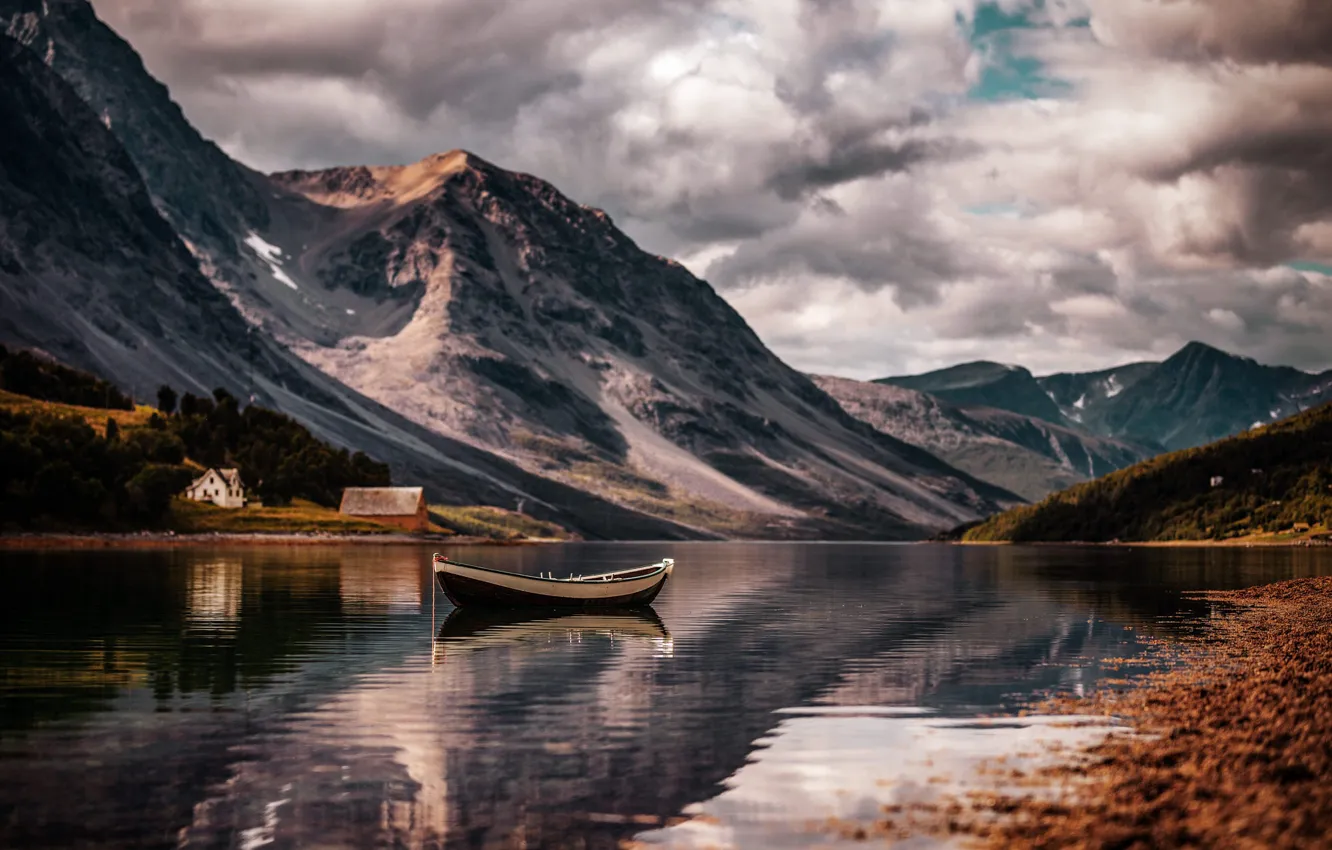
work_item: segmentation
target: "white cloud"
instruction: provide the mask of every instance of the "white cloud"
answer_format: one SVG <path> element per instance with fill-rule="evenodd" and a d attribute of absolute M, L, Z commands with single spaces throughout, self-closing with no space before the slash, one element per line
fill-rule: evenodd
<path fill-rule="evenodd" d="M 1219 308 L 1213 308 L 1205 314 L 1208 321 L 1225 331 L 1238 331 L 1244 328 L 1244 320 L 1237 314 L 1230 310 Z"/>
<path fill-rule="evenodd" d="M 603 207 L 648 250 L 676 256 L 711 279 L 773 348 L 798 368 L 862 376 L 899 373 L 977 357 L 1024 363 L 1037 371 L 1098 366 L 1167 353 L 1193 337 L 1251 355 L 1308 367 L 1332 366 L 1332 349 L 1316 333 L 1332 321 L 1326 277 L 1278 270 L 1291 259 L 1332 263 L 1332 15 L 1299 0 L 1173 0 L 1003 1 L 1004 10 L 1051 26 L 1013 30 L 975 50 L 966 31 L 978 13 L 973 0 L 342 0 L 95 0 L 97 8 L 140 50 L 202 130 L 243 160 L 265 169 L 408 160 L 457 146 L 548 179 L 578 200 Z M 986 102 L 967 93 L 1015 56 L 1037 63 L 1021 72 L 1059 82 L 1025 98 Z"/>

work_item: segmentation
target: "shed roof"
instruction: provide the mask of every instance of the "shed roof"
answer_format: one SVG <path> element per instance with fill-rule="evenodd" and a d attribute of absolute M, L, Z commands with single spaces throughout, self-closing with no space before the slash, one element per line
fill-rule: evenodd
<path fill-rule="evenodd" d="M 372 487 L 370 488 L 344 488 L 340 509 L 343 514 L 358 516 L 405 516 L 414 515 L 423 502 L 423 487 Z"/>

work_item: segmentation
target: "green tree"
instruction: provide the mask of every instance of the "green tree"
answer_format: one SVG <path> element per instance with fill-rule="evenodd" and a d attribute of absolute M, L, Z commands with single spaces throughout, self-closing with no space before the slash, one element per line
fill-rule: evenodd
<path fill-rule="evenodd" d="M 176 410 L 178 399 L 177 393 L 168 385 L 163 384 L 157 392 L 158 409 L 168 415 L 173 414 Z"/>
<path fill-rule="evenodd" d="M 147 523 L 156 523 L 164 517 L 169 507 L 172 497 L 183 491 L 193 481 L 193 473 L 186 467 L 173 465 L 150 463 L 142 467 L 127 483 L 125 487 L 129 509 L 133 517 Z"/>

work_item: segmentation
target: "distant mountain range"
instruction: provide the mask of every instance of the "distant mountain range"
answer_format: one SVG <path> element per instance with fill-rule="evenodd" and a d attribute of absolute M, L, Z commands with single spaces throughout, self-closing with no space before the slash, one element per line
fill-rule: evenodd
<path fill-rule="evenodd" d="M 602 211 L 578 204 L 536 177 L 508 172 L 464 151 L 434 155 L 414 164 L 261 175 L 233 161 L 195 131 L 129 45 L 98 20 L 87 0 L 0 0 L 3 141 L 0 156 L 0 341 L 35 348 L 116 381 L 142 398 L 162 383 L 199 393 L 218 385 L 292 415 L 324 439 L 390 462 L 396 481 L 424 483 L 433 502 L 513 505 L 591 537 L 801 537 L 918 538 L 1016 503 L 1019 497 L 854 418 L 815 384 L 780 361 L 712 288 L 672 261 L 643 252 Z"/>
<path fill-rule="evenodd" d="M 1259 364 L 1250 358 L 1233 355 L 1198 342 L 1191 342 L 1162 363 L 1135 363 L 1099 372 L 1058 374 L 1037 378 L 1024 368 L 990 363 L 972 363 L 922 375 L 886 378 L 876 382 L 923 391 L 959 405 L 984 405 L 1045 420 L 1093 435 L 1169 450 L 1199 446 L 1295 414 L 1332 398 L 1332 371 L 1312 375 L 1292 368 Z"/>
<path fill-rule="evenodd" d="M 1332 371 L 1315 375 L 1287 367 L 1271 367 L 1193 341 L 1163 362 L 1140 362 L 1091 373 L 1062 373 L 1038 378 L 1024 367 L 984 361 L 967 363 L 920 375 L 892 377 L 866 382 L 817 375 L 814 380 L 852 414 L 885 433 L 930 450 L 957 467 L 1032 500 L 1167 451 L 1203 445 L 1289 416 L 1332 399 Z"/>

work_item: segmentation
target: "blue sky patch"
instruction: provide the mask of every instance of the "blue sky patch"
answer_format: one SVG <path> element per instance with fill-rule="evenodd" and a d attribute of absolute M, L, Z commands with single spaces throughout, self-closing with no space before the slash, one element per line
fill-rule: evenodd
<path fill-rule="evenodd" d="M 981 73 L 981 79 L 968 92 L 968 99 L 984 101 L 1051 98 L 1067 95 L 1073 87 L 1068 82 L 1046 75 L 1044 63 L 1030 57 L 1016 56 L 1011 54 L 990 58 Z"/>
<path fill-rule="evenodd" d="M 1309 272 L 1330 276 L 1332 276 L 1332 265 L 1308 261 L 1297 261 L 1286 264 L 1287 267 L 1298 271 Z"/>
<path fill-rule="evenodd" d="M 973 21 L 971 34 L 973 43 L 979 41 L 996 32 L 1011 29 L 1034 28 L 1026 9 L 1016 13 L 1006 12 L 996 4 L 986 3 L 977 7 Z"/>
<path fill-rule="evenodd" d="M 989 203 L 966 207 L 965 212 L 971 215 L 980 216 L 1018 218 L 1023 217 L 1023 212 L 1017 203 Z"/>
<path fill-rule="evenodd" d="M 970 39 L 973 45 L 985 58 L 980 79 L 967 93 L 968 99 L 978 101 L 996 101 L 1060 97 L 1068 95 L 1072 88 L 1070 84 L 1047 74 L 1045 65 L 1037 59 L 1016 53 L 1014 33 L 1023 30 L 1049 29 L 1051 25 L 1040 20 L 1044 0 L 1037 0 L 1031 6 L 1016 12 L 1008 12 L 991 2 L 978 6 L 971 26 Z M 1069 25 L 1076 26 L 1081 22 L 1075 21 Z"/>

